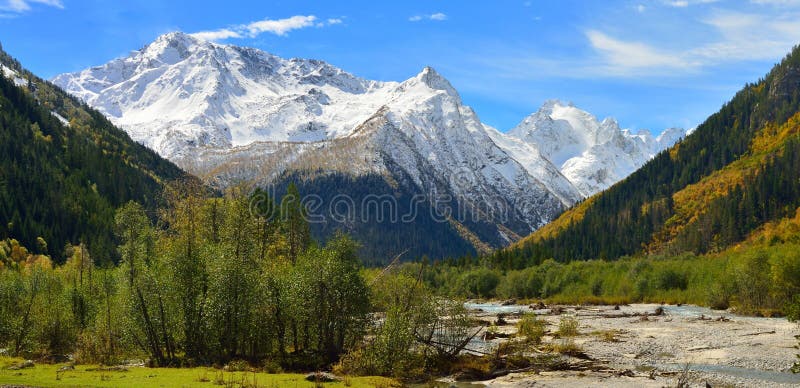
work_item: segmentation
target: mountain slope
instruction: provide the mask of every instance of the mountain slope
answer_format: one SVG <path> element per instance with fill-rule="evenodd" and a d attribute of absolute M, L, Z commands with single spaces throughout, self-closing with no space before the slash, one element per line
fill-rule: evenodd
<path fill-rule="evenodd" d="M 759 83 L 747 85 L 716 113 L 711 116 L 690 135 L 669 150 L 660 154 L 626 179 L 574 208 L 510 249 L 495 255 L 494 260 L 504 266 L 515 267 L 529 265 L 550 257 L 560 260 L 599 258 L 613 258 L 636 253 L 677 253 L 689 250 L 698 253 L 722 250 L 750 237 L 765 224 L 794 216 L 800 202 L 800 58 L 800 48 L 796 48 Z"/>
<path fill-rule="evenodd" d="M 407 212 L 398 215 L 411 218 L 398 222 L 420 227 L 419 236 L 407 239 L 431 247 L 444 243 L 439 240 L 422 242 L 423 238 L 454 231 L 473 248 L 472 253 L 506 245 L 544 224 L 581 197 L 547 160 L 538 159 L 539 166 L 551 173 L 558 186 L 549 186 L 531 175 L 528 169 L 509 156 L 491 139 L 504 137 L 493 129 L 483 126 L 473 111 L 462 104 L 459 96 L 447 81 L 430 68 L 425 68 L 422 73 L 396 86 L 404 92 L 398 93 L 379 110 L 347 136 L 319 142 L 263 142 L 231 149 L 207 149 L 180 163 L 201 176 L 212 176 L 219 180 L 245 178 L 266 185 L 281 185 L 286 175 L 330 187 L 327 181 L 346 173 L 356 182 L 374 182 L 374 176 L 383 179 L 388 185 L 374 184 L 371 193 L 375 197 L 389 196 L 392 215 L 402 208 Z M 384 230 L 390 235 L 374 239 L 358 239 L 367 245 L 365 251 L 378 255 L 382 252 L 373 246 L 394 239 L 398 225 L 379 225 L 374 214 L 344 223 L 331 220 L 332 194 L 345 195 L 361 199 L 352 203 L 352 211 L 362 216 L 374 204 L 363 202 L 362 188 L 338 186 L 335 193 L 327 193 L 307 181 L 300 187 L 325 199 L 319 206 L 320 223 L 329 231 L 335 224 L 356 236 L 375 236 L 374 229 Z M 425 250 L 413 245 L 408 247 L 412 256 L 428 255 L 439 258 L 465 253 L 460 251 Z M 398 223 L 386 217 L 384 224 Z M 383 254 L 401 251 L 399 247 Z M 434 229 L 422 228 L 423 223 Z"/>
<path fill-rule="evenodd" d="M 113 239 L 114 209 L 129 200 L 139 201 L 151 209 L 155 207 L 161 187 L 165 181 L 183 177 L 185 173 L 147 148 L 131 140 L 125 132 L 116 128 L 102 115 L 56 87 L 24 70 L 18 62 L 0 50 L 0 61 L 4 73 L 0 80 L 0 236 L 17 238 L 26 246 L 47 249 L 54 258 L 62 257 L 64 244 L 85 242 L 96 261 L 112 260 L 117 255 Z M 47 244 L 47 248 L 37 243 L 37 237 L 42 237 Z"/>

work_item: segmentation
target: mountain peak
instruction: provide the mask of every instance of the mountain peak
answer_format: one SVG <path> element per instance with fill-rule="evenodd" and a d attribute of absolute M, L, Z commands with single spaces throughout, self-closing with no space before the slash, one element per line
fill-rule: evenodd
<path fill-rule="evenodd" d="M 178 31 L 174 31 L 159 36 L 151 43 L 144 47 L 141 51 L 146 57 L 155 58 L 163 62 L 172 64 L 186 58 L 192 50 L 192 48 L 206 42 L 185 33 Z"/>
<path fill-rule="evenodd" d="M 197 42 L 201 39 L 199 39 L 190 34 L 185 33 L 181 31 L 173 31 L 166 33 L 159 36 L 155 39 L 156 42 L 160 41 L 173 42 Z"/>
<path fill-rule="evenodd" d="M 203 43 L 207 41 L 205 41 L 194 36 L 180 31 L 172 31 L 159 36 L 150 44 L 146 47 L 157 46 L 181 47 L 185 48 Z"/>
<path fill-rule="evenodd" d="M 553 109 L 557 106 L 566 107 L 575 107 L 574 103 L 570 101 L 565 102 L 558 99 L 548 99 L 541 106 L 538 111 L 547 113 L 548 115 L 552 113 Z"/>
<path fill-rule="evenodd" d="M 432 89 L 437 90 L 443 90 L 452 95 L 457 96 L 458 94 L 454 88 L 447 79 L 446 79 L 433 68 L 430 66 L 425 66 L 419 74 L 414 78 Z"/>

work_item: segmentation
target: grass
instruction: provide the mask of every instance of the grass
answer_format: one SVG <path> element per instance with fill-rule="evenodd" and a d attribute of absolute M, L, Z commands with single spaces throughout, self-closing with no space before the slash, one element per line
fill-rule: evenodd
<path fill-rule="evenodd" d="M 592 334 L 595 334 L 601 341 L 608 342 L 619 342 L 619 340 L 617 336 L 621 333 L 617 330 L 600 330 L 602 331 L 597 331 Z"/>
<path fill-rule="evenodd" d="M 552 344 L 552 351 L 556 353 L 573 356 L 578 356 L 583 353 L 583 349 L 580 345 L 576 344 L 572 338 L 566 338 L 568 339 L 563 339 Z"/>
<path fill-rule="evenodd" d="M 86 369 L 97 369 L 95 365 L 77 365 L 74 370 L 57 373 L 58 369 L 67 364 L 37 364 L 33 368 L 18 370 L 8 370 L 9 366 L 20 363 L 22 359 L 0 357 L 0 381 L 4 385 L 20 385 L 44 387 L 110 387 L 133 386 L 142 388 L 159 387 L 259 387 L 271 388 L 284 387 L 312 387 L 321 386 L 304 380 L 305 375 L 284 373 L 278 374 L 270 374 L 262 372 L 224 372 L 220 370 L 206 367 L 188 368 L 160 368 L 130 367 L 125 371 L 90 371 Z M 348 377 L 344 382 L 320 384 L 325 387 L 400 387 L 399 383 L 394 380 L 382 377 Z"/>

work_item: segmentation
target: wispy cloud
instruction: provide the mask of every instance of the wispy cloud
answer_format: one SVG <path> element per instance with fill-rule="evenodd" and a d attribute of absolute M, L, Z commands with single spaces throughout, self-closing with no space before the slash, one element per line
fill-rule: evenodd
<path fill-rule="evenodd" d="M 447 20 L 447 15 L 443 13 L 439 12 L 435 13 L 426 15 L 417 15 L 411 16 L 408 20 L 412 22 L 416 22 L 424 20 L 441 21 Z"/>
<path fill-rule="evenodd" d="M 705 4 L 709 4 L 718 2 L 720 0 L 661 0 L 664 4 L 671 7 L 684 8 L 691 6 L 689 5 Z"/>
<path fill-rule="evenodd" d="M 312 27 L 317 27 L 317 28 L 344 23 L 341 18 L 331 18 L 320 21 L 315 15 L 297 15 L 282 19 L 265 19 L 245 24 L 214 30 L 196 32 L 191 35 L 197 38 L 212 41 L 228 39 L 234 38 L 238 39 L 245 38 L 253 38 L 264 33 L 269 33 L 280 36 L 286 36 L 290 31 Z"/>
<path fill-rule="evenodd" d="M 63 9 L 64 7 L 62 0 L 7 0 L 0 2 L 0 12 L 8 14 L 19 14 L 33 10 L 33 4 L 38 4 Z"/>
<path fill-rule="evenodd" d="M 654 85 L 669 87 L 678 82 L 708 78 L 711 72 L 735 66 L 741 68 L 764 61 L 772 62 L 780 59 L 800 41 L 800 8 L 751 5 L 747 10 L 718 6 L 697 10 L 691 18 L 680 16 L 674 28 L 642 33 L 643 26 L 647 26 L 650 18 L 668 17 L 675 12 L 643 1 L 644 9 L 639 8 L 634 2 L 627 11 L 635 14 L 643 11 L 641 18 L 632 18 L 630 23 L 615 22 L 613 27 L 598 25 L 585 27 L 575 44 L 589 50 L 573 50 L 556 54 L 525 42 L 512 43 L 504 46 L 497 42 L 485 46 L 493 48 L 469 49 L 480 53 L 469 59 L 478 71 L 474 76 L 479 79 L 481 73 L 490 73 L 495 77 L 517 81 L 532 81 L 541 82 L 552 79 L 575 79 L 598 80 L 627 79 Z M 788 0 L 750 0 L 755 1 L 788 2 Z M 705 85 L 708 90 L 713 86 Z"/>
<path fill-rule="evenodd" d="M 756 4 L 762 5 L 785 6 L 795 6 L 800 5 L 800 0 L 750 0 L 751 3 Z"/>
<path fill-rule="evenodd" d="M 339 18 L 331 18 L 327 19 L 327 24 L 330 25 L 342 24 L 343 23 L 343 19 Z"/>
<path fill-rule="evenodd" d="M 766 60 L 779 58 L 800 41 L 800 13 L 783 12 L 779 14 L 762 14 L 723 10 L 716 10 L 700 20 L 703 25 L 711 28 L 710 40 L 697 46 L 680 49 L 660 47 L 660 43 L 647 43 L 618 39 L 598 30 L 589 30 L 585 33 L 590 45 L 599 56 L 606 74 L 620 76 L 634 76 L 670 73 L 677 75 L 684 72 L 694 72 L 718 65 L 740 61 Z"/>
<path fill-rule="evenodd" d="M 646 68 L 663 68 L 680 69 L 694 67 L 693 63 L 687 61 L 679 55 L 660 50 L 645 43 L 625 41 L 613 38 L 599 31 L 590 30 L 585 32 L 590 44 L 604 59 L 607 72 L 612 73 L 628 74 L 637 69 Z"/>

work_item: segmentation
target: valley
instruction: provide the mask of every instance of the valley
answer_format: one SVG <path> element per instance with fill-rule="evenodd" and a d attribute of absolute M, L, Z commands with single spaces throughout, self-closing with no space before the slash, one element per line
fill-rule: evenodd
<path fill-rule="evenodd" d="M 100 3 L 77 0 L 0 0 L 0 245 L 0 388 L 35 387 L 463 387 L 800 387 L 800 39 L 800 5 L 792 1 L 523 2 L 517 3 L 345 2 L 213 2 Z"/>

